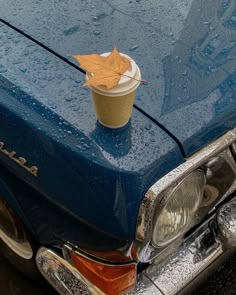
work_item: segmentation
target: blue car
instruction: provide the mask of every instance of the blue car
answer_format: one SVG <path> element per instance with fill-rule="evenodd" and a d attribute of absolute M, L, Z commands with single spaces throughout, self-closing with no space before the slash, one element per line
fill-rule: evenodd
<path fill-rule="evenodd" d="M 189 292 L 199 284 L 204 276 L 209 273 L 234 251 L 236 243 L 236 0 L 164 0 L 147 1 L 141 0 L 52 0 L 8 0 L 0 2 L 0 248 L 6 257 L 23 272 L 34 279 L 39 280 L 43 277 L 61 294 L 104 294 L 108 295 L 131 294 L 173 295 Z M 71 56 L 77 54 L 104 53 L 112 51 L 114 47 L 133 58 L 139 66 L 143 78 L 149 82 L 139 86 L 131 119 L 126 126 L 116 129 L 106 128 L 98 122 L 94 111 L 89 88 L 83 87 L 85 72 Z"/>

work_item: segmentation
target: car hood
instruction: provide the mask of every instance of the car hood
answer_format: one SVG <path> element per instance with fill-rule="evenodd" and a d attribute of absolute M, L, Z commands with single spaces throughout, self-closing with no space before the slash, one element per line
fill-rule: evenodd
<path fill-rule="evenodd" d="M 158 126 L 138 110 L 133 110 L 132 119 L 125 127 L 118 129 L 109 129 L 101 126 L 97 121 L 91 100 L 89 89 L 82 87 L 84 76 L 76 69 L 8 26 L 0 23 L 0 166 L 5 165 L 21 179 L 39 192 L 41 197 L 33 196 L 29 202 L 18 202 L 27 209 L 31 217 L 35 212 L 35 203 L 39 204 L 35 217 L 37 221 L 42 220 L 43 213 L 47 215 L 50 210 L 39 210 L 46 200 L 53 204 L 54 212 L 58 207 L 82 224 L 86 224 L 98 231 L 104 233 L 121 241 L 134 240 L 139 207 L 145 193 L 152 184 L 185 161 L 175 141 Z M 65 231 L 60 229 L 62 240 L 72 240 L 64 235 Z M 45 230 L 45 226 L 40 226 L 39 231 L 41 236 Z M 79 228 L 76 237 L 80 241 L 80 233 Z"/>
<path fill-rule="evenodd" d="M 71 54 L 100 53 L 111 51 L 115 47 L 134 58 L 140 67 L 143 78 L 149 82 L 139 88 L 135 106 L 145 113 L 163 128 L 167 130 L 183 148 L 185 155 L 189 155 L 236 125 L 236 5 L 234 0 L 181 0 L 150 1 L 134 0 L 95 0 L 79 1 L 75 0 L 65 1 L 56 0 L 52 1 L 44 0 L 9 0 L 0 2 L 0 18 L 11 25 L 33 38 L 43 46 L 71 62 L 77 63 L 71 58 Z"/>

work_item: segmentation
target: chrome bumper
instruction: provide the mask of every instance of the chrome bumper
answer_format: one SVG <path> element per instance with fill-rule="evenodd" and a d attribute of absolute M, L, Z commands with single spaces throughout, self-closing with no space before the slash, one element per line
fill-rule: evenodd
<path fill-rule="evenodd" d="M 213 262 L 223 254 L 222 243 L 214 239 L 212 231 L 208 229 L 208 224 L 205 224 L 201 229 L 191 237 L 191 240 L 189 240 L 181 246 L 177 253 L 176 253 L 161 265 L 157 265 L 155 262 L 142 273 L 139 276 L 138 284 L 136 290 L 131 294 L 133 295 L 144 294 L 173 295 L 177 294 L 193 281 L 196 277 L 209 267 Z"/>
<path fill-rule="evenodd" d="M 236 244 L 236 197 L 221 207 L 218 211 L 216 215 L 206 222 L 183 243 L 176 253 L 166 261 L 160 265 L 154 260 L 153 264 L 143 271 L 138 277 L 137 288 L 130 294 L 135 295 L 143 294 L 148 295 L 173 295 L 178 294 L 184 290 L 202 273 L 210 267 L 215 262 L 231 249 L 235 248 Z M 59 293 L 64 295 L 71 294 L 102 294 L 99 290 L 90 286 L 86 282 L 85 278 L 81 277 L 77 270 L 62 258 L 52 251 L 42 247 L 38 252 L 36 259 L 37 264 L 40 271 L 43 275 Z"/>

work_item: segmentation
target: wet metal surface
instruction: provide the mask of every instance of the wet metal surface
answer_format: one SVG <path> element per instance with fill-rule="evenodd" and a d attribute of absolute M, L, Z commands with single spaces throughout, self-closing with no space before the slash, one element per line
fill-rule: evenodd
<path fill-rule="evenodd" d="M 131 122 L 120 130 L 114 130 L 109 132 L 98 124 L 95 116 L 89 91 L 81 86 L 82 80 L 82 74 L 7 26 L 0 24 L 0 72 L 1 98 L 0 111 L 2 115 L 0 119 L 0 129 L 1 139 L 9 151 L 14 150 L 20 155 L 28 155 L 26 160 L 39 168 L 38 177 L 31 177 L 27 171 L 11 160 L 8 165 L 21 177 L 32 186 L 45 194 L 54 202 L 60 203 L 61 206 L 100 230 L 120 239 L 133 240 L 136 226 L 136 218 L 139 205 L 145 191 L 158 179 L 180 164 L 184 160 L 176 144 L 164 131 L 138 111 L 134 110 Z M 63 237 L 59 234 L 62 240 L 72 240 L 71 236 Z M 45 229 L 39 233 L 41 242 Z M 74 242 L 78 242 L 84 239 L 75 237 Z M 42 217 L 43 209 L 39 208 L 38 212 Z M 49 180 L 48 174 L 57 176 Z M 32 217 L 31 223 L 40 219 Z M 31 212 L 25 212 L 25 216 L 29 217 Z M 43 227 L 36 224 L 35 230 Z M 33 200 L 33 208 L 37 200 Z M 96 212 L 102 212 L 100 217 Z M 62 230 L 65 234 L 69 230 Z M 19 132 L 25 136 L 19 136 Z"/>
<path fill-rule="evenodd" d="M 58 295 L 55 291 L 48 287 L 49 288 L 42 287 L 27 279 L 23 276 L 16 270 L 0 255 L 0 271 L 1 295 Z M 236 279 L 235 275 L 236 267 L 236 256 L 234 256 L 219 269 L 215 275 L 206 282 L 204 284 L 201 288 L 197 290 L 190 295 L 236 295 Z M 154 292 L 153 295 L 157 295 Z"/>
<path fill-rule="evenodd" d="M 148 81 L 148 85 L 143 85 L 139 87 L 136 103 L 138 107 L 142 109 L 165 127 L 180 140 L 187 155 L 198 149 L 204 144 L 224 133 L 235 125 L 235 109 L 236 23 L 235 19 L 236 11 L 235 0 L 181 0 L 151 1 L 133 0 L 67 1 L 9 0 L 0 2 L 0 18 L 26 33 L 63 57 L 73 62 L 71 55 L 97 52 L 101 53 L 110 51 L 115 45 L 120 51 L 131 55 L 140 67 L 143 77 Z M 0 70 L 4 74 L 5 64 Z"/>

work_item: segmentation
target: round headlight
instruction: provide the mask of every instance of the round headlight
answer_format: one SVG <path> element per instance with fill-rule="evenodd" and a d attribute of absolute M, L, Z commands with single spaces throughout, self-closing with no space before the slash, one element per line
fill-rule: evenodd
<path fill-rule="evenodd" d="M 154 222 L 152 241 L 153 245 L 159 247 L 164 246 L 172 241 L 181 235 L 188 230 L 201 203 L 205 182 L 205 173 L 201 170 L 196 170 L 189 175 L 180 182 L 172 191 L 168 193 L 161 202 L 160 206 L 156 208 L 156 216 Z"/>

